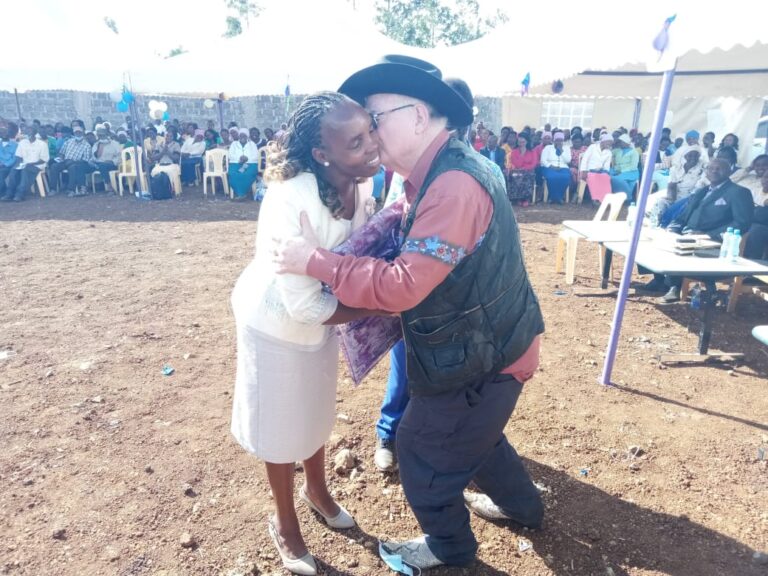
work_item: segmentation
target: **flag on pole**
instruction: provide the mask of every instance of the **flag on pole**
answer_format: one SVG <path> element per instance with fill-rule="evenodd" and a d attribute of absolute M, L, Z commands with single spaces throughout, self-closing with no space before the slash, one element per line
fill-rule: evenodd
<path fill-rule="evenodd" d="M 290 81 L 288 76 L 284 92 L 285 97 L 286 109 L 286 116 L 288 116 L 290 111 L 291 92 L 290 87 Z"/>
<path fill-rule="evenodd" d="M 527 95 L 529 90 L 530 80 L 530 73 L 526 73 L 525 77 L 524 78 L 521 83 L 521 96 Z"/>

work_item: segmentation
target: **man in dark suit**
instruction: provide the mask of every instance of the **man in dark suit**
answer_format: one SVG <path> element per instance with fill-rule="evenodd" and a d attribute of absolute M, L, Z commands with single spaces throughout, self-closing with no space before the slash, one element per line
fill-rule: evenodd
<path fill-rule="evenodd" d="M 480 150 L 480 154 L 488 158 L 499 166 L 499 167 L 503 172 L 505 169 L 505 151 L 498 147 L 498 137 L 492 133 L 488 138 L 486 146 Z"/>
<path fill-rule="evenodd" d="M 748 189 L 732 182 L 729 177 L 730 169 L 728 162 L 720 158 L 713 158 L 707 167 L 707 175 L 710 185 L 695 191 L 691 196 L 685 209 L 668 227 L 669 231 L 679 234 L 707 234 L 714 240 L 721 241 L 723 233 L 730 227 L 740 230 L 742 234 L 746 233 L 753 221 L 754 211 L 752 195 Z M 663 298 L 664 303 L 679 301 L 682 277 L 654 274 L 654 279 L 644 286 L 644 291 L 654 292 L 667 291 Z M 639 273 L 648 273 L 647 270 L 639 268 Z"/>

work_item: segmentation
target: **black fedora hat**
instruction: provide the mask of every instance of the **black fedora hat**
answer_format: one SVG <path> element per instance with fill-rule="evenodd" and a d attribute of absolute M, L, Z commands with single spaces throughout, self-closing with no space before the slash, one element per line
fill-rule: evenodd
<path fill-rule="evenodd" d="M 342 84 L 338 91 L 363 104 L 366 98 L 372 94 L 387 93 L 406 95 L 428 103 L 440 113 L 446 116 L 453 126 L 465 126 L 471 124 L 473 120 L 472 109 L 460 95 L 443 81 L 441 71 L 431 63 L 412 57 L 401 55 L 386 55 L 380 61 L 353 74 Z"/>

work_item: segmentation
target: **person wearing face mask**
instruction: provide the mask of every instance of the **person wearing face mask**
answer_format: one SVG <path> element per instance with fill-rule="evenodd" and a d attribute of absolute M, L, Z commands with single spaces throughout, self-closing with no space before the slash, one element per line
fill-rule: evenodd
<path fill-rule="evenodd" d="M 65 169 L 68 174 L 65 191 L 74 196 L 80 196 L 85 194 L 85 182 L 86 174 L 94 171 L 89 162 L 92 156 L 92 148 L 85 139 L 82 127 L 74 125 L 73 137 L 64 142 L 61 150 L 54 160 L 49 169 L 49 181 L 51 185 L 51 195 L 60 191 L 60 176 Z"/>
<path fill-rule="evenodd" d="M 15 155 L 14 169 L 10 174 L 8 187 L 5 194 L 0 200 L 19 202 L 23 201 L 26 194 L 31 188 L 40 171 L 44 169 L 50 158 L 48 145 L 47 141 L 38 138 L 38 128 L 33 124 L 27 128 L 27 138 L 19 142 Z"/>
<path fill-rule="evenodd" d="M 96 127 L 97 141 L 92 148 L 92 154 L 91 165 L 100 173 L 104 183 L 105 192 L 110 193 L 115 193 L 110 181 L 110 172 L 117 170 L 121 157 L 122 146 L 117 142 L 113 140 L 109 137 L 108 128 L 103 124 Z"/>

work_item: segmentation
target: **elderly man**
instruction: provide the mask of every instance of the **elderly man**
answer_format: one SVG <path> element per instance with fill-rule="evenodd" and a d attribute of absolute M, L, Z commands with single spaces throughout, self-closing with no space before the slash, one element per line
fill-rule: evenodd
<path fill-rule="evenodd" d="M 106 193 L 114 193 L 110 178 L 110 172 L 117 170 L 121 160 L 122 145 L 118 142 L 111 139 L 109 135 L 109 129 L 106 123 L 97 126 L 96 131 L 97 141 L 92 147 L 92 154 L 91 165 L 100 173 Z"/>
<path fill-rule="evenodd" d="M 15 152 L 14 168 L 11 172 L 7 189 L 5 194 L 0 200 L 20 202 L 24 200 L 26 194 L 31 188 L 41 170 L 44 170 L 50 158 L 48 142 L 38 137 L 39 129 L 33 124 L 26 128 L 27 138 L 20 141 Z"/>
<path fill-rule="evenodd" d="M 92 156 L 92 148 L 84 138 L 84 132 L 82 126 L 76 125 L 73 131 L 73 136 L 64 143 L 59 154 L 49 168 L 49 180 L 52 189 L 60 190 L 60 177 L 63 171 L 67 170 L 67 183 L 65 189 L 71 195 L 84 195 L 86 174 L 94 171 L 89 162 Z"/>
<path fill-rule="evenodd" d="M 730 167 L 726 160 L 717 157 L 708 163 L 706 171 L 710 184 L 692 193 L 685 209 L 668 227 L 670 231 L 679 234 L 706 234 L 719 242 L 729 226 L 746 234 L 752 223 L 755 212 L 752 196 L 748 189 L 734 183 L 729 179 Z M 677 302 L 680 298 L 681 277 L 655 274 L 653 280 L 641 288 L 645 292 L 653 292 L 668 291 L 662 298 L 665 303 Z M 646 269 L 639 267 L 639 272 L 643 274 L 648 273 Z"/>
<path fill-rule="evenodd" d="M 307 274 L 328 284 L 341 302 L 354 307 L 384 310 L 401 314 L 406 349 L 408 382 L 411 398 L 399 427 L 396 443 L 403 490 L 425 535 L 404 543 L 382 542 L 383 550 L 421 569 L 443 564 L 466 565 L 473 561 L 477 548 L 465 504 L 484 517 L 510 519 L 529 527 L 540 528 L 544 511 L 541 499 L 522 462 L 503 434 L 524 384 L 538 366 L 539 336 L 544 329 L 541 312 L 524 267 L 517 224 L 506 196 L 504 183 L 478 154 L 450 135 L 446 125 L 465 126 L 472 122 L 472 110 L 462 98 L 443 81 L 439 70 L 427 62 L 404 56 L 386 56 L 382 62 L 354 73 L 339 90 L 366 105 L 379 135 L 381 162 L 404 177 L 407 211 L 402 230 L 400 255 L 391 262 L 366 257 L 340 256 L 318 248 L 306 218 L 302 217 L 302 236 L 279 242 L 275 258 L 282 272 Z M 471 481 L 486 494 L 462 493 Z"/>

